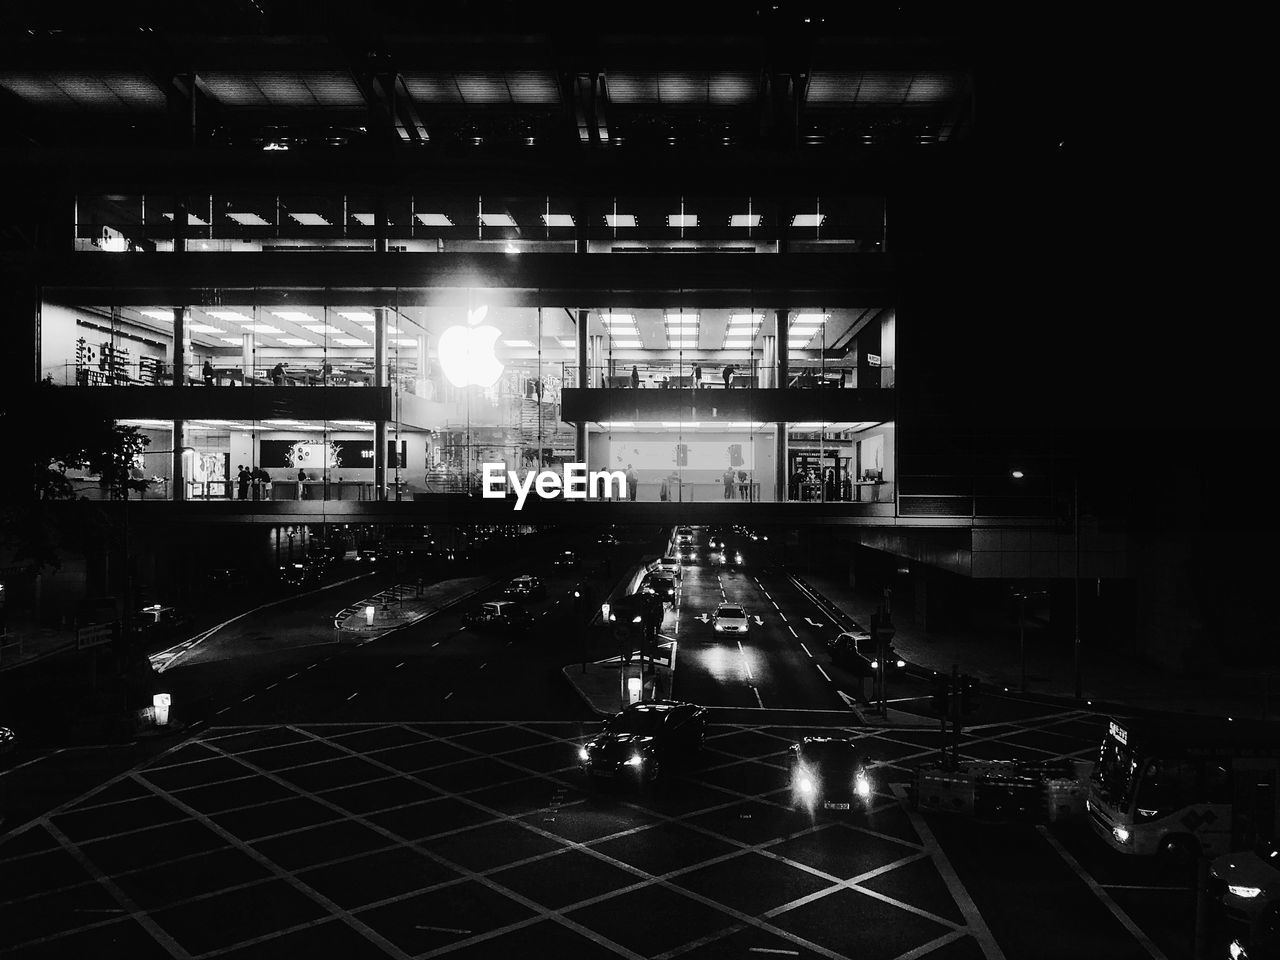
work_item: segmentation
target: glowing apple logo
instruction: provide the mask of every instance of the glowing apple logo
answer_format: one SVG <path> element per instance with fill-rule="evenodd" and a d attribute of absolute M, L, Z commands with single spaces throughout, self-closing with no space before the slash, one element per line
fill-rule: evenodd
<path fill-rule="evenodd" d="M 446 376 L 455 387 L 465 387 L 473 384 L 486 388 L 494 385 L 502 374 L 504 366 L 495 356 L 494 345 L 501 331 L 490 325 L 479 325 L 487 313 L 487 306 L 483 306 L 469 312 L 466 326 L 456 325 L 447 329 L 439 340 L 439 357 Z"/>

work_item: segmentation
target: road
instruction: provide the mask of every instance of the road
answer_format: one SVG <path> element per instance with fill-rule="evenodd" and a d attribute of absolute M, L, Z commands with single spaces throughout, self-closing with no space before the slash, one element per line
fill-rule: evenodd
<path fill-rule="evenodd" d="M 166 671 L 177 703 L 190 703 L 186 735 L 152 746 L 140 762 L 92 770 L 74 796 L 41 795 L 46 805 L 0 840 L 0 956 L 206 957 L 317 956 L 816 958 L 1139 958 L 1188 960 L 1194 908 L 1189 878 L 1114 857 L 1079 825 L 992 824 L 912 810 L 903 799 L 913 768 L 937 757 L 937 732 L 930 726 L 868 727 L 844 703 L 854 679 L 829 665 L 820 613 L 778 570 L 686 568 L 672 628 L 679 633 L 676 694 L 716 707 L 705 753 L 650 790 L 592 789 L 577 769 L 576 749 L 599 725 L 565 683 L 557 668 L 575 657 L 561 619 L 576 572 L 540 568 L 524 553 L 513 563 L 547 578 L 548 597 L 534 605 L 541 626 L 521 638 L 473 633 L 454 608 L 385 636 L 331 640 L 332 615 L 371 591 L 364 583 L 263 612 Z M 962 758 L 1084 758 L 1095 753 L 1101 720 L 1089 711 L 988 694 L 961 742 Z M 812 731 L 856 737 L 874 763 L 875 805 L 867 819 L 815 819 L 791 809 L 785 758 L 793 740 Z M 741 644 L 718 642 L 697 616 L 727 599 L 760 617 Z M 896 679 L 889 693 L 902 709 L 923 711 L 925 679 Z M 63 753 L 20 771 L 23 790 L 62 773 Z"/>

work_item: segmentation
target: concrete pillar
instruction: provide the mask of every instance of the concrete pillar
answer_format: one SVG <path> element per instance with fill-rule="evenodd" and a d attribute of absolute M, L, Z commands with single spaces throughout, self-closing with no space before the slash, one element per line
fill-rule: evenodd
<path fill-rule="evenodd" d="M 375 500 L 381 501 L 386 499 L 387 422 L 383 417 L 375 419 L 374 456 L 374 472 Z M 387 323 L 385 306 L 376 306 L 375 311 L 374 349 L 375 353 L 375 389 L 387 387 L 386 329 Z M 379 196 L 375 205 L 375 253 L 382 254 L 387 253 L 387 223 L 385 198 Z"/>
<path fill-rule="evenodd" d="M 779 309 L 775 311 L 774 332 L 776 355 L 776 387 L 783 390 L 787 387 L 789 379 L 788 309 Z M 789 482 L 787 448 L 787 423 L 779 421 L 776 425 L 776 445 L 775 464 L 777 499 L 783 501 L 789 498 Z"/>
<path fill-rule="evenodd" d="M 587 387 L 589 373 L 587 344 L 588 310 L 577 310 L 575 334 L 577 361 L 577 384 L 580 389 Z M 575 441 L 575 451 L 577 462 L 587 463 L 587 426 L 585 421 L 578 421 L 575 425 L 576 434 Z"/>

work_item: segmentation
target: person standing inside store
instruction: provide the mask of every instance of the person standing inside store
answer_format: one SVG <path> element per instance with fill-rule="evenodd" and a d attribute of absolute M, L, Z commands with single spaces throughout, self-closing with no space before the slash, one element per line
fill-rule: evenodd
<path fill-rule="evenodd" d="M 724 385 L 726 389 L 730 388 L 733 375 L 735 371 L 735 367 L 732 365 L 726 365 L 723 371 L 723 377 Z"/>
<path fill-rule="evenodd" d="M 637 497 L 638 478 L 633 468 L 632 464 L 628 464 L 625 476 L 627 483 L 629 501 L 635 501 Z"/>
<path fill-rule="evenodd" d="M 202 371 L 203 381 L 206 386 L 214 386 L 215 372 L 210 359 L 206 358 L 203 365 Z"/>
<path fill-rule="evenodd" d="M 297 499 L 301 500 L 305 498 L 306 490 L 305 484 L 308 479 L 304 469 L 299 469 L 297 478 L 298 484 L 298 495 Z"/>
<path fill-rule="evenodd" d="M 749 474 L 744 470 L 738 470 L 739 498 L 745 501 L 750 499 L 751 485 Z"/>
<path fill-rule="evenodd" d="M 693 380 L 693 384 L 695 388 L 699 388 L 701 385 L 701 368 L 699 364 L 694 364 L 692 372 Z"/>
<path fill-rule="evenodd" d="M 251 479 L 250 471 L 243 465 L 238 465 L 237 469 L 238 495 L 238 500 L 246 500 L 248 496 L 248 492 Z"/>
<path fill-rule="evenodd" d="M 639 385 L 639 376 L 637 366 L 633 365 L 630 376 L 632 389 L 637 389 Z"/>
<path fill-rule="evenodd" d="M 284 368 L 282 363 L 278 362 L 272 369 L 270 375 L 272 381 L 274 385 L 279 386 L 283 385 L 284 381 Z"/>
<path fill-rule="evenodd" d="M 723 499 L 733 499 L 734 493 L 734 476 L 732 468 L 727 468 L 722 476 L 723 486 Z"/>

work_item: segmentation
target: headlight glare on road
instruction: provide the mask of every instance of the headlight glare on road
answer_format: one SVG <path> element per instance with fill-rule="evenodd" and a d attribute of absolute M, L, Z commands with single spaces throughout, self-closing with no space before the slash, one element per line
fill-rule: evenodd
<path fill-rule="evenodd" d="M 865 774 L 859 773 L 855 780 L 855 789 L 859 797 L 864 799 L 869 798 L 871 791 L 871 785 L 869 780 Z"/>
<path fill-rule="evenodd" d="M 816 785 L 813 779 L 807 774 L 801 774 L 797 781 L 797 786 L 801 794 L 810 797 L 816 792 Z"/>
<path fill-rule="evenodd" d="M 590 757 L 589 749 L 585 746 L 582 746 L 579 751 L 579 757 L 581 761 L 588 761 Z"/>
<path fill-rule="evenodd" d="M 1230 894 L 1244 899 L 1252 899 L 1258 897 L 1261 892 L 1261 888 L 1256 886 L 1229 885 L 1228 890 Z"/>
<path fill-rule="evenodd" d="M 1126 828 L 1119 826 L 1113 827 L 1113 835 L 1118 842 L 1123 843 L 1127 843 L 1130 837 L 1130 833 Z"/>
<path fill-rule="evenodd" d="M 630 757 L 625 763 L 627 766 L 636 767 L 640 767 L 643 763 L 642 755 L 636 754 Z"/>

